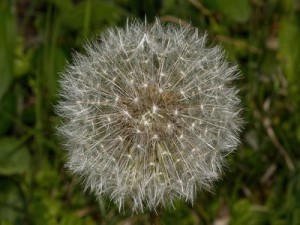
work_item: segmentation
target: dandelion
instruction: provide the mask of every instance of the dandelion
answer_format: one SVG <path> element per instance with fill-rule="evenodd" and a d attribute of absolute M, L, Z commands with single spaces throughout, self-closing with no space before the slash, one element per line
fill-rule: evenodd
<path fill-rule="evenodd" d="M 61 80 L 60 101 L 56 108 L 59 115 L 63 117 L 64 123 L 58 129 L 65 138 L 65 145 L 68 152 L 68 169 L 83 178 L 85 188 L 95 193 L 97 197 L 108 196 L 117 205 L 120 210 L 124 208 L 124 203 L 129 204 L 134 212 L 154 210 L 158 207 L 172 206 L 175 199 L 180 199 L 193 203 L 198 189 L 210 189 L 212 184 L 220 175 L 225 156 L 234 150 L 239 142 L 238 136 L 241 124 L 238 91 L 231 84 L 238 76 L 237 67 L 226 62 L 223 51 L 218 47 L 206 47 L 206 35 L 200 35 L 196 28 L 173 25 L 163 25 L 157 20 L 152 26 L 138 21 L 128 22 L 124 28 L 110 29 L 97 40 L 86 45 L 86 55 L 76 54 L 73 64 L 69 65 Z"/>

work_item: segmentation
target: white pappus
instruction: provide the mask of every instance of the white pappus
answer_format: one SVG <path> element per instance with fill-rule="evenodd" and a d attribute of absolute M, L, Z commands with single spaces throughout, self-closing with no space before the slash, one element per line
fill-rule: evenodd
<path fill-rule="evenodd" d="M 239 133 L 242 122 L 240 115 L 240 101 L 237 94 L 238 90 L 231 84 L 239 75 L 236 65 L 231 65 L 225 60 L 224 53 L 219 46 L 207 47 L 205 35 L 200 35 L 196 28 L 173 25 L 163 25 L 158 20 L 152 25 L 136 21 L 128 21 L 125 28 L 113 28 L 103 33 L 98 39 L 85 45 L 86 55 L 76 53 L 73 63 L 68 66 L 60 81 L 60 100 L 56 108 L 57 113 L 64 119 L 58 131 L 65 137 L 65 146 L 68 151 L 67 167 L 74 173 L 83 178 L 85 188 L 93 192 L 99 197 L 107 195 L 122 210 L 125 201 L 131 204 L 132 211 L 154 210 L 159 206 L 172 205 L 175 199 L 181 199 L 193 203 L 198 189 L 209 189 L 214 181 L 219 177 L 225 156 L 234 150 L 239 142 Z"/>

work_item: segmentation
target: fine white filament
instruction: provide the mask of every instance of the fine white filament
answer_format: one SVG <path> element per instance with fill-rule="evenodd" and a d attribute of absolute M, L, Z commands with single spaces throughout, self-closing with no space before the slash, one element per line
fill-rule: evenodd
<path fill-rule="evenodd" d="M 70 170 L 83 178 L 85 188 L 95 193 L 98 197 L 107 196 L 122 210 L 125 201 L 130 203 L 133 211 L 155 210 L 159 206 L 172 205 L 175 199 L 181 199 L 192 203 L 199 188 L 209 189 L 212 183 L 219 177 L 225 156 L 234 150 L 239 142 L 238 136 L 241 125 L 239 99 L 237 95 L 238 90 L 230 85 L 238 76 L 237 67 L 229 65 L 224 58 L 224 54 L 220 47 L 206 47 L 206 35 L 201 36 L 196 28 L 173 25 L 163 25 L 157 20 L 152 26 L 138 21 L 128 22 L 125 28 L 110 29 L 97 40 L 86 45 L 86 55 L 75 54 L 73 64 L 69 65 L 61 78 L 60 101 L 56 108 L 59 115 L 65 120 L 58 131 L 65 137 L 65 145 L 68 152 L 68 160 L 67 165 Z"/>

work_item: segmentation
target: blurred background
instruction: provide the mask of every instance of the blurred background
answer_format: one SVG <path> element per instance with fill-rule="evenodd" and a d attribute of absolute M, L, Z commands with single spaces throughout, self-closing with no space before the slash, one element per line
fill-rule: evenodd
<path fill-rule="evenodd" d="M 98 202 L 92 194 L 83 193 L 80 182 L 64 168 L 66 153 L 60 145 L 54 129 L 60 121 L 53 111 L 53 107 L 56 103 L 59 73 L 63 71 L 67 61 L 72 62 L 71 54 L 75 51 L 84 52 L 82 46 L 90 37 L 96 37 L 107 28 L 113 26 L 123 26 L 127 17 L 146 19 L 151 23 L 157 15 L 164 22 L 189 24 L 209 33 L 209 38 L 212 44 L 221 44 L 228 54 L 228 60 L 238 62 L 243 75 L 237 82 L 244 109 L 243 116 L 246 122 L 241 138 L 242 143 L 236 152 L 227 157 L 228 163 L 221 181 L 216 182 L 214 192 L 200 191 L 193 207 L 180 201 L 176 202 L 176 210 L 168 209 L 163 211 L 163 224 L 259 225 L 300 225 L 300 44 L 300 2 L 296 0 L 0 0 L 0 224 L 67 225 L 112 225 L 149 224 L 149 214 L 131 215 L 130 211 L 119 213 L 115 206 L 106 198 Z"/>

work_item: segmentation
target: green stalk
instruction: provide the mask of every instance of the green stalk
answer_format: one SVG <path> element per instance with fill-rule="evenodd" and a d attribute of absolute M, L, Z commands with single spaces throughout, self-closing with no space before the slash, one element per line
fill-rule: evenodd
<path fill-rule="evenodd" d="M 87 0 L 85 10 L 85 14 L 83 28 L 83 33 L 84 37 L 87 37 L 88 33 L 89 35 L 90 26 L 91 10 L 92 0 Z"/>
<path fill-rule="evenodd" d="M 160 208 L 158 208 L 157 211 L 151 211 L 149 217 L 150 215 L 150 219 L 151 225 L 162 225 L 162 209 Z"/>

